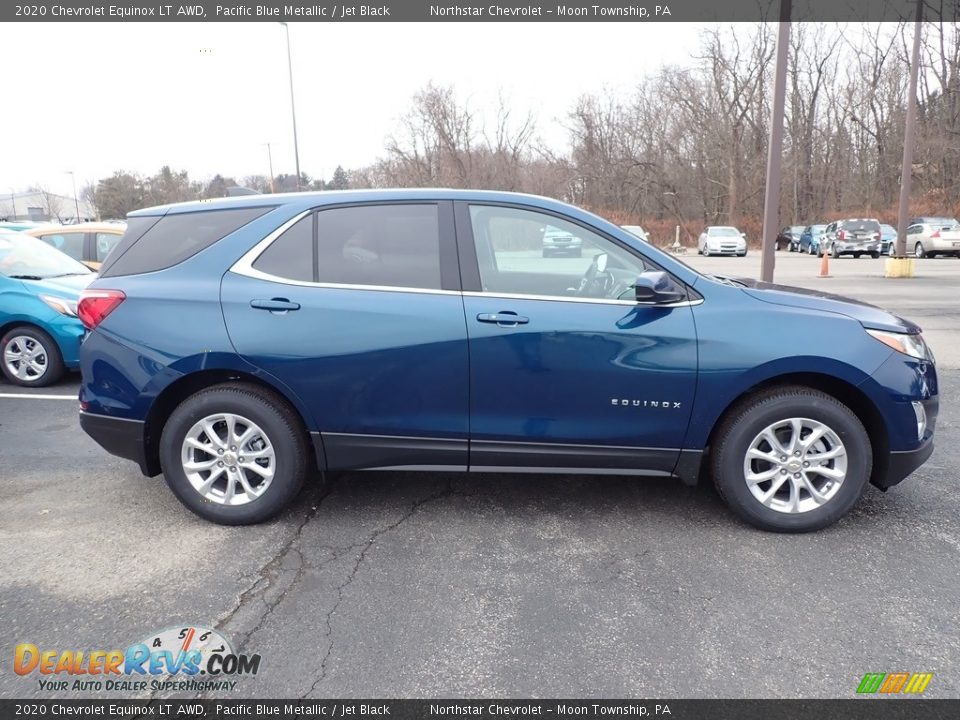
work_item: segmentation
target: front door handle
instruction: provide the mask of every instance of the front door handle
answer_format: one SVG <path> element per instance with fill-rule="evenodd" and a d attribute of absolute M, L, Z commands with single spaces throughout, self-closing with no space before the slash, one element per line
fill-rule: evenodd
<path fill-rule="evenodd" d="M 502 327 L 510 327 L 522 324 L 526 324 L 530 321 L 528 317 L 518 315 L 517 313 L 510 311 L 503 311 L 498 313 L 481 313 L 477 315 L 477 321 L 487 323 L 494 323 Z"/>
<path fill-rule="evenodd" d="M 255 299 L 250 301 L 251 308 L 267 310 L 274 313 L 284 313 L 288 311 L 294 311 L 300 309 L 300 304 L 289 300 L 285 298 L 274 298 L 270 299 Z"/>

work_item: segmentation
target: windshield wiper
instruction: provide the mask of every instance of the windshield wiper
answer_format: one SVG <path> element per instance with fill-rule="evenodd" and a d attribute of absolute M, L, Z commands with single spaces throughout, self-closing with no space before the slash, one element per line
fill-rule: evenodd
<path fill-rule="evenodd" d="M 45 279 L 56 278 L 71 276 L 80 276 L 90 274 L 89 272 L 70 272 L 66 273 L 51 275 L 46 277 Z"/>
<path fill-rule="evenodd" d="M 35 275 L 23 275 L 15 274 L 13 275 L 8 275 L 9 278 L 15 279 L 36 280 L 41 280 L 45 278 Z"/>

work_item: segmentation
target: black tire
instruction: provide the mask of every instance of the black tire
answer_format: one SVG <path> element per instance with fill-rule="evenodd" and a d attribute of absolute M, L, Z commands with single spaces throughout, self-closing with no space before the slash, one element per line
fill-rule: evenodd
<path fill-rule="evenodd" d="M 921 258 L 928 257 L 924 250 L 922 243 L 917 242 L 915 246 L 915 258 Z"/>
<path fill-rule="evenodd" d="M 712 444 L 710 463 L 714 482 L 719 493 L 734 512 L 745 521 L 761 529 L 777 532 L 795 533 L 815 531 L 832 524 L 848 512 L 861 496 L 869 480 L 872 468 L 872 448 L 866 431 L 857 416 L 845 405 L 830 395 L 804 386 L 786 386 L 768 390 L 753 396 L 733 408 L 719 426 Z M 841 440 L 847 452 L 847 473 L 836 492 L 823 506 L 801 513 L 786 513 L 769 508 L 752 494 L 744 477 L 744 461 L 751 442 L 769 425 L 790 418 L 807 418 L 827 425 Z"/>
<path fill-rule="evenodd" d="M 14 384 L 25 387 L 46 387 L 56 382 L 62 378 L 66 370 L 60 349 L 55 340 L 46 332 L 35 326 L 22 325 L 10 329 L 0 340 L 0 368 L 8 381 Z M 42 348 L 43 365 L 45 369 L 36 377 L 24 378 L 19 377 L 7 367 L 6 359 L 6 352 L 8 347 L 16 338 L 29 338 Z"/>
<path fill-rule="evenodd" d="M 267 521 L 283 511 L 299 493 L 307 475 L 310 455 L 308 440 L 298 415 L 280 395 L 256 385 L 243 383 L 228 383 L 207 388 L 187 398 L 171 414 L 163 429 L 160 442 L 160 461 L 166 481 L 173 492 L 186 507 L 202 518 L 222 525 L 245 525 Z M 258 425 L 269 439 L 275 451 L 275 468 L 271 484 L 259 497 L 242 505 L 224 505 L 205 498 L 190 484 L 181 461 L 181 448 L 188 431 L 201 419 L 218 413 L 235 413 Z"/>
<path fill-rule="evenodd" d="M 862 253 L 854 253 L 854 259 L 860 259 L 861 256 L 862 258 Z"/>
<path fill-rule="evenodd" d="M 879 259 L 880 255 L 880 253 L 878 252 L 872 252 L 871 254 L 870 252 L 871 258 L 875 259 Z"/>

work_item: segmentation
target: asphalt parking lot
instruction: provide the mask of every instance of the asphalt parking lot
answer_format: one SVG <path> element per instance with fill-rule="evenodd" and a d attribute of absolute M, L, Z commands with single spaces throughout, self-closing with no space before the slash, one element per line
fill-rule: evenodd
<path fill-rule="evenodd" d="M 668 480 L 630 478 L 356 473 L 342 476 L 327 489 L 309 487 L 292 510 L 267 525 L 232 529 L 206 523 L 183 510 L 161 478 L 147 479 L 130 463 L 109 456 L 80 431 L 76 419 L 77 377 L 39 392 L 0 384 L 0 615 L 0 697 L 83 697 L 85 693 L 50 693 L 10 670 L 14 645 L 26 642 L 57 650 L 123 648 L 155 631 L 191 623 L 217 627 L 242 651 L 262 655 L 260 674 L 240 680 L 228 697 L 851 697 L 865 672 L 933 672 L 927 697 L 960 697 L 960 430 L 960 410 L 952 400 L 960 389 L 960 321 L 957 298 L 960 261 L 950 258 L 920 261 L 913 280 L 882 279 L 883 260 L 831 260 L 832 278 L 817 278 L 818 259 L 778 252 L 776 281 L 826 289 L 873 302 L 921 323 L 938 358 L 942 393 L 936 454 L 911 478 L 886 494 L 870 488 L 852 514 L 828 530 L 798 537 L 762 533 L 735 520 L 710 487 L 689 488 Z M 743 258 L 687 258 L 709 272 L 758 276 L 759 253 Z"/>

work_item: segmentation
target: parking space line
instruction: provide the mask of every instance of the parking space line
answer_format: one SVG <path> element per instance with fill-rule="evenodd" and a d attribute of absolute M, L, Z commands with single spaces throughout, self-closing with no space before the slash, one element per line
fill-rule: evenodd
<path fill-rule="evenodd" d="M 70 400 L 77 401 L 78 399 L 77 395 L 60 395 L 38 394 L 0 393 L 0 398 L 34 399 L 51 400 Z"/>

